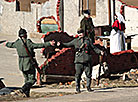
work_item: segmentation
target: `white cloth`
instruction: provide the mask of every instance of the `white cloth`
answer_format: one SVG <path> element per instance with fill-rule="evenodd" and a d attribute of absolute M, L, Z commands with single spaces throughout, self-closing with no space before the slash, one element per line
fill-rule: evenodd
<path fill-rule="evenodd" d="M 110 53 L 120 52 L 121 50 L 121 45 L 120 32 L 118 29 L 117 33 L 113 28 L 110 35 Z"/>
<path fill-rule="evenodd" d="M 125 20 L 123 16 L 118 12 L 116 14 L 118 18 L 117 18 L 120 24 L 122 21 L 125 25 Z"/>
<path fill-rule="evenodd" d="M 2 15 L 3 7 L 0 3 L 0 15 Z"/>

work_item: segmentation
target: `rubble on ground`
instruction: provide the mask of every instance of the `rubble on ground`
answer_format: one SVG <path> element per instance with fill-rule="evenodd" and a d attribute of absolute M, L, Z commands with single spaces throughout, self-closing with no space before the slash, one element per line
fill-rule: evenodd
<path fill-rule="evenodd" d="M 58 96 L 61 96 L 74 94 L 76 93 L 62 92 L 46 92 L 48 93 L 40 92 L 31 92 L 31 95 L 28 99 L 26 96 L 26 98 L 19 96 L 14 96 L 9 94 L 5 95 L 0 95 L 0 102 L 3 101 L 1 102 L 5 101 L 3 102 L 7 101 L 11 101 L 24 100 L 32 99 L 37 98 L 43 98 L 41 97 L 46 98 Z"/>
<path fill-rule="evenodd" d="M 95 88 L 99 88 L 112 87 L 131 87 L 138 86 L 138 69 L 132 69 L 128 72 L 126 72 L 122 74 L 111 74 L 109 77 L 103 78 L 100 79 L 100 83 L 101 84 L 97 85 L 97 79 L 92 79 L 92 82 L 91 87 Z M 75 81 L 71 81 L 73 82 L 60 83 L 62 82 L 55 84 L 53 84 L 46 87 L 48 88 L 55 88 L 59 89 L 63 88 L 67 89 L 65 88 L 75 88 Z M 85 79 L 81 81 L 81 88 L 86 88 L 86 79 Z"/>
<path fill-rule="evenodd" d="M 111 74 L 110 77 L 103 78 L 103 76 L 100 80 L 100 84 L 98 86 L 97 83 L 97 79 L 92 79 L 92 82 L 91 87 L 94 88 L 105 88 L 114 87 L 112 88 L 121 87 L 137 87 L 138 85 L 138 69 L 131 69 L 131 70 L 122 74 Z M 43 87 L 51 89 L 59 89 L 59 92 L 48 92 L 44 93 L 40 92 L 36 92 L 32 91 L 31 93 L 31 97 L 30 98 L 14 97 L 10 96 L 12 95 L 0 95 L 0 101 L 8 101 L 25 100 L 35 98 L 46 97 L 44 98 L 58 96 L 62 96 L 70 94 L 75 94 L 75 92 L 73 93 L 72 91 L 71 93 L 67 92 L 60 92 L 60 89 L 70 89 L 70 88 L 74 89 L 76 88 L 75 85 L 75 81 L 70 81 L 72 82 L 66 82 L 62 83 L 62 82 L 50 84 L 46 83 Z M 81 88 L 86 88 L 86 80 L 82 80 L 81 83 Z"/>

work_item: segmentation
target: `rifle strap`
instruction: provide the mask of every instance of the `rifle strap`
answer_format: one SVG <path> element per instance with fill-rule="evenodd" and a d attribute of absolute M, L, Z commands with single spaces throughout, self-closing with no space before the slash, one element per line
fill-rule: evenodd
<path fill-rule="evenodd" d="M 34 64 L 35 67 L 40 74 L 41 72 L 41 70 L 36 63 L 35 63 L 33 58 L 30 53 L 26 44 L 22 38 L 20 37 L 21 40 L 26 51 L 31 60 L 31 63 Z"/>

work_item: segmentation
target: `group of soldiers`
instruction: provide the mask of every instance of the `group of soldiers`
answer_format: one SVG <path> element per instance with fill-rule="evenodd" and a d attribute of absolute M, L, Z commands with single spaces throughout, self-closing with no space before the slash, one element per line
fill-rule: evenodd
<path fill-rule="evenodd" d="M 76 88 L 76 92 L 80 93 L 80 82 L 83 71 L 85 71 L 85 72 L 87 79 L 86 78 L 87 84 L 87 88 L 88 92 L 89 92 L 93 91 L 90 86 L 91 84 L 92 68 L 92 64 L 91 64 L 93 59 L 92 59 L 90 51 L 93 50 L 98 54 L 102 55 L 104 54 L 102 50 L 99 49 L 93 45 L 94 41 L 94 26 L 92 20 L 92 19 L 90 16 L 90 11 L 88 10 L 84 10 L 84 18 L 81 20 L 80 27 L 77 32 L 79 37 L 67 43 L 57 42 L 56 44 L 54 40 L 48 42 L 42 43 L 35 43 L 31 41 L 31 40 L 27 38 L 27 33 L 25 29 L 20 28 L 19 33 L 19 38 L 14 42 L 6 42 L 3 44 L 9 48 L 16 48 L 19 58 L 19 68 L 22 72 L 25 79 L 25 82 L 21 89 L 14 92 L 11 94 L 17 95 L 20 93 L 24 94 L 25 97 L 30 97 L 30 89 L 35 82 L 36 82 L 36 77 L 35 79 L 36 72 L 35 68 L 37 67 L 37 63 L 35 59 L 35 54 L 34 49 L 43 48 L 45 48 L 49 46 L 56 46 L 69 47 L 74 46 L 75 48 L 76 53 L 75 54 L 75 62 L 74 60 L 75 65 L 75 69 L 76 71 L 75 76 Z M 40 73 L 42 72 L 37 68 Z"/>

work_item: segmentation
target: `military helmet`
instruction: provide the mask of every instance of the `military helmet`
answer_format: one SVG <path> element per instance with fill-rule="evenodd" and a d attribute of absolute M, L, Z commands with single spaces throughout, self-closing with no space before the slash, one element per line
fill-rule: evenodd
<path fill-rule="evenodd" d="M 20 28 L 19 33 L 19 37 L 23 37 L 23 36 L 27 35 L 27 33 L 25 29 Z"/>
<path fill-rule="evenodd" d="M 90 15 L 90 10 L 89 9 L 87 10 L 83 10 L 83 13 L 86 14 Z"/>
<path fill-rule="evenodd" d="M 79 34 L 84 32 L 82 28 L 78 28 L 77 33 Z"/>

